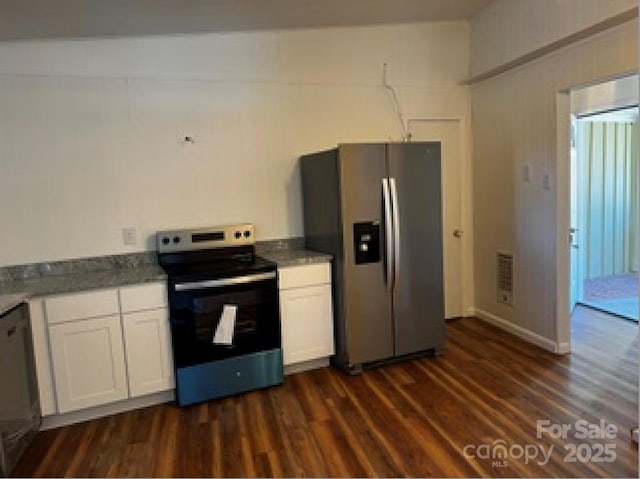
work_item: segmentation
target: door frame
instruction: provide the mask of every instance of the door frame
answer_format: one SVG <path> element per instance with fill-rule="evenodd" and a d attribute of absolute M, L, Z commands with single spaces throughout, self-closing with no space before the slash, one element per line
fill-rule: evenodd
<path fill-rule="evenodd" d="M 570 282 L 571 260 L 569 238 L 571 198 L 571 173 L 570 169 L 571 139 L 571 103 L 570 90 L 563 90 L 556 93 L 556 234 L 556 338 L 555 353 L 564 354 L 571 352 L 571 337 Z"/>
<path fill-rule="evenodd" d="M 559 354 L 565 354 L 571 352 L 571 317 L 572 313 L 570 309 L 570 245 L 568 239 L 570 224 L 571 189 L 570 180 L 570 144 L 572 107 L 571 106 L 571 90 L 598 85 L 611 81 L 623 79 L 638 74 L 638 72 L 626 72 L 614 77 L 602 78 L 584 85 L 576 85 L 556 92 L 556 186 L 555 190 L 556 198 L 556 281 L 555 328 L 556 339 L 555 352 Z M 640 167 L 638 173 L 640 182 Z"/>
<path fill-rule="evenodd" d="M 583 189 L 582 181 L 583 169 L 579 162 L 578 150 L 581 143 L 581 139 L 578 124 L 578 119 L 574 112 L 571 112 L 570 119 L 571 126 L 570 153 L 570 229 L 576 228 L 576 231 L 570 232 L 569 236 L 572 240 L 570 250 L 570 284 L 569 288 L 570 298 L 570 310 L 572 313 L 576 306 L 583 296 L 583 275 L 584 267 L 582 258 L 584 250 L 580 245 L 586 244 L 584 236 L 584 229 L 583 212 L 582 207 L 584 202 L 582 197 Z M 576 243 L 578 248 L 575 248 Z"/>

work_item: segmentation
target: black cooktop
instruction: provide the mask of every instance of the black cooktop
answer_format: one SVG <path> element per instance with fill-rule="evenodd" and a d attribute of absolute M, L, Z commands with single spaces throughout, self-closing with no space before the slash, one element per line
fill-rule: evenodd
<path fill-rule="evenodd" d="M 159 255 L 159 263 L 167 274 L 170 281 L 192 281 L 225 278 L 264 272 L 274 271 L 278 268 L 276 264 L 259 256 L 255 255 L 253 248 L 240 248 L 226 248 L 214 251 L 210 250 L 193 251 L 186 253 L 171 253 Z"/>

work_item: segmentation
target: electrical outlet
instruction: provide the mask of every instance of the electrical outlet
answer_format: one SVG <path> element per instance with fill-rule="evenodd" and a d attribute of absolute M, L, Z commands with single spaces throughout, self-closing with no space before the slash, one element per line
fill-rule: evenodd
<path fill-rule="evenodd" d="M 130 227 L 122 229 L 123 241 L 124 245 L 136 245 L 137 241 L 137 239 L 136 228 L 132 227 Z"/>
<path fill-rule="evenodd" d="M 543 188 L 548 191 L 550 190 L 550 175 L 547 173 L 546 172 L 543 176 Z"/>

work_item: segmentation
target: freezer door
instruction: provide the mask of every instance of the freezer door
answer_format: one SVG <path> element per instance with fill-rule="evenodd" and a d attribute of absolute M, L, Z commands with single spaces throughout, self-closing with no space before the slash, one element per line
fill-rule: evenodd
<path fill-rule="evenodd" d="M 340 175 L 344 264 L 344 291 L 343 310 L 348 359 L 350 365 L 390 358 L 394 352 L 392 321 L 391 293 L 387 291 L 385 273 L 386 234 L 383 215 L 383 180 L 386 176 L 386 146 L 382 144 L 348 144 L 339 146 Z M 365 242 L 367 248 L 379 248 L 378 254 L 361 255 L 356 262 L 356 252 Z M 374 239 L 376 227 L 379 232 L 378 242 Z"/>
<path fill-rule="evenodd" d="M 392 185 L 392 195 L 395 199 L 395 207 L 398 244 L 394 249 L 397 263 L 393 294 L 393 307 L 395 346 L 395 355 L 403 355 L 442 346 L 444 342 L 443 256 L 440 142 L 420 143 L 388 144 L 389 179 Z"/>

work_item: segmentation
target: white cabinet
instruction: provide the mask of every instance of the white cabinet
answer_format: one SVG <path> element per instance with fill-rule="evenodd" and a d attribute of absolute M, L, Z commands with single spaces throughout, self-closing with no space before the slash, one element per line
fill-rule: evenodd
<path fill-rule="evenodd" d="M 121 309 L 123 313 L 147 310 L 167 307 L 168 303 L 167 286 L 163 281 L 162 283 L 152 283 L 123 287 L 119 289 L 119 294 Z"/>
<path fill-rule="evenodd" d="M 51 351 L 57 398 L 58 412 L 63 413 L 117 401 L 128 397 L 127 381 L 121 328 L 119 314 L 104 317 L 79 320 L 54 324 L 49 327 Z"/>
<path fill-rule="evenodd" d="M 167 305 L 167 291 L 165 281 L 131 286 L 51 296 L 30 301 L 32 330 L 42 414 L 47 416 L 57 413 L 66 413 L 127 399 L 170 390 L 174 387 L 170 332 Z"/>
<path fill-rule="evenodd" d="M 51 364 L 48 331 L 44 311 L 42 299 L 29 300 L 30 319 L 37 376 L 38 389 L 41 411 L 42 416 L 48 416 L 56 412 L 55 396 Z"/>
<path fill-rule="evenodd" d="M 174 385 L 173 366 L 169 321 L 167 306 L 167 291 L 166 282 L 137 285 L 120 288 L 119 294 L 122 316 L 128 374 L 128 380 L 130 396 L 135 397 L 172 389 Z"/>
<path fill-rule="evenodd" d="M 174 387 L 173 368 L 171 352 L 171 341 L 167 308 L 161 308 L 130 313 L 126 313 L 122 316 L 128 371 L 129 389 L 131 397 L 135 397 L 157 392 L 168 390 Z"/>
<path fill-rule="evenodd" d="M 40 410 L 43 416 L 48 416 L 56 412 L 56 405 L 55 392 L 53 388 L 53 376 L 51 372 L 51 359 L 49 355 L 49 335 L 47 331 L 47 322 L 44 316 L 44 306 L 41 299 L 29 300 L 29 314 L 31 321 L 31 336 L 33 339 L 33 352 L 36 362 L 36 375 L 38 382 L 38 392 L 40 396 Z"/>
<path fill-rule="evenodd" d="M 281 320 L 282 324 L 282 341 L 284 364 L 289 365 L 328 357 L 334 354 L 334 339 L 330 276 L 330 263 L 281 268 L 279 272 Z"/>
<path fill-rule="evenodd" d="M 118 295 L 116 289 L 106 289 L 102 290 L 69 294 L 51 297 L 45 300 L 47 319 L 49 325 L 70 321 L 117 314 L 119 313 Z"/>

